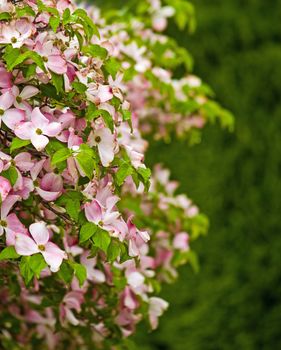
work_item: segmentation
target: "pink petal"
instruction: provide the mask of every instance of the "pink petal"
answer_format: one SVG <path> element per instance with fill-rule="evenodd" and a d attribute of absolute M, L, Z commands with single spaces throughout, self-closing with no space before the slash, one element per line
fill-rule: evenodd
<path fill-rule="evenodd" d="M 102 216 L 102 212 L 101 207 L 97 201 L 95 200 L 94 199 L 91 203 L 87 203 L 84 205 L 85 213 L 87 220 L 91 222 L 97 223 L 100 221 L 101 221 Z"/>
<path fill-rule="evenodd" d="M 97 143 L 99 153 L 103 166 L 107 167 L 111 163 L 114 158 L 114 137 L 111 132 L 108 128 L 104 128 L 96 131 L 94 135 L 94 138 L 99 137 L 101 138 L 101 142 Z"/>
<path fill-rule="evenodd" d="M 7 216 L 9 212 L 13 206 L 20 198 L 20 196 L 16 195 L 11 195 L 7 197 L 6 198 L 4 202 L 2 202 L 1 209 L 1 219 L 3 219 L 4 220 Z"/>
<path fill-rule="evenodd" d="M 48 201 L 53 201 L 57 199 L 61 194 L 61 192 L 54 192 L 42 190 L 41 188 L 37 187 L 36 188 L 37 192 L 40 196 L 41 197 L 45 200 Z"/>
<path fill-rule="evenodd" d="M 5 68 L 1 67 L 0 68 L 0 87 L 3 88 L 10 88 L 12 85 L 12 73 L 8 73 Z"/>
<path fill-rule="evenodd" d="M 26 235 L 19 233 L 17 233 L 15 239 L 15 249 L 17 253 L 21 255 L 28 256 L 39 252 L 39 250 L 36 244 L 33 240 L 33 239 Z"/>
<path fill-rule="evenodd" d="M 61 131 L 62 129 L 61 124 L 56 122 L 53 122 L 51 123 L 43 129 L 44 134 L 51 137 L 57 136 Z"/>
<path fill-rule="evenodd" d="M 9 192 L 11 191 L 12 187 L 9 181 L 5 178 L 1 176 L 0 177 L 0 201 L 3 202 L 7 197 Z"/>
<path fill-rule="evenodd" d="M 16 156 L 15 156 L 14 160 L 16 164 L 17 167 L 22 171 L 27 172 L 25 171 L 30 171 L 34 165 L 34 162 L 32 161 L 30 153 L 26 152 L 21 152 L 23 153 L 20 153 Z"/>
<path fill-rule="evenodd" d="M 20 124 L 22 122 L 25 120 L 25 113 L 23 110 L 15 109 L 17 108 L 13 108 L 8 110 L 3 114 L 2 119 L 5 125 L 12 130 L 15 130 Z"/>
<path fill-rule="evenodd" d="M 0 109 L 5 110 L 9 109 L 13 104 L 14 100 L 14 97 L 10 89 L 0 96 Z"/>
<path fill-rule="evenodd" d="M 53 272 L 57 272 L 64 258 L 65 260 L 66 256 L 65 252 L 58 247 L 58 246 L 51 242 L 48 242 L 45 246 L 45 251 L 42 252 L 42 254 L 45 260 L 50 267 L 51 271 Z"/>
<path fill-rule="evenodd" d="M 42 130 L 49 125 L 49 121 L 41 112 L 39 108 L 40 107 L 35 107 L 31 114 L 31 121 L 35 128 L 38 128 Z"/>
<path fill-rule="evenodd" d="M 47 191 L 54 191 L 52 192 L 58 191 L 56 192 L 62 191 L 63 187 L 63 181 L 61 176 L 57 174 L 51 173 L 49 173 L 44 175 L 40 183 L 40 188 Z"/>
<path fill-rule="evenodd" d="M 25 140 L 30 140 L 31 138 L 32 132 L 34 128 L 31 122 L 22 122 L 16 126 L 14 130 L 15 133 L 18 138 Z"/>
<path fill-rule="evenodd" d="M 31 142 L 36 149 L 38 151 L 42 151 L 46 146 L 49 142 L 49 141 L 48 137 L 45 136 L 41 134 L 41 135 L 34 133 L 31 137 Z"/>
<path fill-rule="evenodd" d="M 29 230 L 34 240 L 37 244 L 38 245 L 44 245 L 48 242 L 49 238 L 49 232 L 44 222 L 36 222 L 38 223 L 31 224 L 29 228 Z"/>
<path fill-rule="evenodd" d="M 48 68 L 52 71 L 57 74 L 66 74 L 67 72 L 67 65 L 65 60 L 59 55 L 49 55 L 48 57 L 48 61 L 46 64 Z"/>
<path fill-rule="evenodd" d="M 43 167 L 46 160 L 44 159 L 41 160 L 35 164 L 33 168 L 32 168 L 30 172 L 31 174 L 32 179 L 33 181 L 36 180 L 39 174 Z"/>
<path fill-rule="evenodd" d="M 40 90 L 33 86 L 25 86 L 21 92 L 20 95 L 21 98 L 25 100 L 34 96 L 37 94 L 38 94 L 39 91 Z"/>
<path fill-rule="evenodd" d="M 97 92 L 97 96 L 100 100 L 101 103 L 103 103 L 113 98 L 113 96 L 112 91 L 110 86 L 102 85 L 100 85 Z"/>

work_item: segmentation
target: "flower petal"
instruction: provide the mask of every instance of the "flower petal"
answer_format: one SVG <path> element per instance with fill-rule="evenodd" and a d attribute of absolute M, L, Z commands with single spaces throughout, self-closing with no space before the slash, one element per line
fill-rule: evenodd
<path fill-rule="evenodd" d="M 49 232 L 45 223 L 43 222 L 36 222 L 38 223 L 31 224 L 29 228 L 29 230 L 33 238 L 37 244 L 38 245 L 44 245 L 48 242 L 49 238 Z"/>
<path fill-rule="evenodd" d="M 15 130 L 18 125 L 25 120 L 25 113 L 23 110 L 15 109 L 17 108 L 13 108 L 8 110 L 3 114 L 2 119 L 2 120 L 6 126 L 12 130 Z"/>
<path fill-rule="evenodd" d="M 33 239 L 26 235 L 19 233 L 17 233 L 15 237 L 15 249 L 17 253 L 21 255 L 28 256 L 39 252 L 39 250 L 36 244 Z"/>
<path fill-rule="evenodd" d="M 64 258 L 65 260 L 66 256 L 66 253 L 58 247 L 58 246 L 51 242 L 48 242 L 45 246 L 45 251 L 42 252 L 42 254 L 45 260 L 50 267 L 50 270 L 53 272 L 57 272 Z"/>
<path fill-rule="evenodd" d="M 42 151 L 46 146 L 49 142 L 49 138 L 43 135 L 39 135 L 35 133 L 31 136 L 31 142 L 36 149 L 38 151 Z"/>
<path fill-rule="evenodd" d="M 102 216 L 102 212 L 101 207 L 98 202 L 99 201 L 94 200 L 90 203 L 87 203 L 84 205 L 85 213 L 87 220 L 91 222 L 97 223 L 101 220 Z"/>

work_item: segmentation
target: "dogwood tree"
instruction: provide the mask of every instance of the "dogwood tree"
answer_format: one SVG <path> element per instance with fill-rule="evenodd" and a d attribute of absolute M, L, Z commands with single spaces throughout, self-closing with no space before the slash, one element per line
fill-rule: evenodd
<path fill-rule="evenodd" d="M 188 17 L 192 8 L 184 0 L 170 1 L 163 7 L 159 0 L 141 1 L 133 11 L 112 10 L 101 14 L 96 7 L 79 7 L 67 0 L 2 0 L 0 6 L 0 236 L 0 326 L 0 340 L 2 349 L 88 349 L 94 346 L 101 349 L 125 349 L 124 339 L 135 332 L 138 321 L 147 320 L 153 330 L 158 324 L 158 319 L 169 305 L 159 295 L 162 283 L 176 279 L 178 266 L 189 261 L 197 269 L 196 254 L 190 249 L 191 241 L 207 231 L 208 221 L 186 195 L 175 193 L 178 184 L 170 180 L 170 172 L 157 164 L 152 173 L 145 165 L 145 154 L 148 144 L 147 138 L 170 140 L 174 135 L 195 142 L 199 140 L 199 130 L 209 121 L 220 120 L 224 126 L 231 126 L 232 116 L 211 99 L 213 93 L 199 78 L 189 74 L 191 63 L 189 54 L 163 33 L 169 17 L 174 17 L 181 27 L 194 23 Z M 180 79 L 174 79 L 174 71 L 178 66 L 185 67 L 185 75 Z"/>

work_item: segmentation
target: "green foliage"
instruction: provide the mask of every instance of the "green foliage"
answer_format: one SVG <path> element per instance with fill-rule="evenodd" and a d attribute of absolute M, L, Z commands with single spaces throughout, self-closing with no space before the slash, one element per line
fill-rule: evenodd
<path fill-rule="evenodd" d="M 0 262 L 1 260 L 12 259 L 16 259 L 20 257 L 15 250 L 14 246 L 10 246 L 5 248 L 0 252 Z"/>
<path fill-rule="evenodd" d="M 179 281 L 174 285 L 164 288 L 162 295 L 172 304 L 160 323 L 160 329 L 150 335 L 139 333 L 136 346 L 130 345 L 130 350 L 187 350 L 233 350 L 280 349 L 281 339 L 279 327 L 281 310 L 280 268 L 281 263 L 280 208 L 280 151 L 281 71 L 280 66 L 281 54 L 279 22 L 281 6 L 276 0 L 269 4 L 261 0 L 240 1 L 198 0 L 194 2 L 198 17 L 197 33 L 190 37 L 179 32 L 174 28 L 171 32 L 182 45 L 186 45 L 194 56 L 196 64 L 195 71 L 212 86 L 220 102 L 234 113 L 236 120 L 235 133 L 223 132 L 216 127 L 209 127 L 203 134 L 203 143 L 188 150 L 183 143 L 153 146 L 150 151 L 150 162 L 162 161 L 172 169 L 172 175 L 182 183 L 182 190 L 186 190 L 200 207 L 210 217 L 211 227 L 207 237 L 192 245 L 199 254 L 200 274 L 194 275 L 189 267 L 182 268 Z"/>

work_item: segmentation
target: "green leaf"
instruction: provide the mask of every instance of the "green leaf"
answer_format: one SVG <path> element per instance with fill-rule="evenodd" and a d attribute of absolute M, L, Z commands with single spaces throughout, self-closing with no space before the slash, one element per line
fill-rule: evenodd
<path fill-rule="evenodd" d="M 56 16 L 51 16 L 49 20 L 49 24 L 55 33 L 56 33 L 58 27 L 60 23 L 60 18 Z"/>
<path fill-rule="evenodd" d="M 114 128 L 114 124 L 113 119 L 109 112 L 105 110 L 101 109 L 97 109 L 91 113 L 91 118 L 102 117 L 106 125 L 111 131 L 113 134 Z"/>
<path fill-rule="evenodd" d="M 96 163 L 92 156 L 86 151 L 80 151 L 76 156 L 76 160 L 77 160 L 79 164 L 86 176 L 90 179 L 92 179 Z"/>
<path fill-rule="evenodd" d="M 91 44 L 86 47 L 84 47 L 83 46 L 82 51 L 84 54 L 88 54 L 91 55 L 93 57 L 98 57 L 104 60 L 107 56 L 108 55 L 108 51 L 104 48 L 96 44 Z"/>
<path fill-rule="evenodd" d="M 151 170 L 149 168 L 145 168 L 139 167 L 137 170 L 138 174 L 141 176 L 143 181 L 146 182 L 150 180 L 151 174 Z"/>
<path fill-rule="evenodd" d="M 14 62 L 20 54 L 20 49 L 16 48 L 14 48 L 11 46 L 7 46 L 4 54 L 3 57 L 7 64 L 7 68 L 8 70 L 12 70 L 11 67 Z"/>
<path fill-rule="evenodd" d="M 20 270 L 20 272 L 23 278 L 26 285 L 28 285 L 34 276 L 34 273 L 30 267 L 29 263 L 30 259 L 30 256 L 23 256 L 21 259 L 19 266 Z"/>
<path fill-rule="evenodd" d="M 53 165 L 54 165 L 63 161 L 69 158 L 69 155 L 70 157 L 72 153 L 71 150 L 66 147 L 65 148 L 61 148 L 55 152 L 55 153 L 52 158 L 51 163 Z"/>
<path fill-rule="evenodd" d="M 80 288 L 83 285 L 86 280 L 87 276 L 87 271 L 85 266 L 81 264 L 77 263 L 73 263 L 72 265 L 74 272 L 74 273 L 77 278 L 79 282 Z"/>
<path fill-rule="evenodd" d="M 189 251 L 185 253 L 188 261 L 189 261 L 192 268 L 195 273 L 198 273 L 200 268 L 198 259 L 197 254 L 193 251 Z"/>
<path fill-rule="evenodd" d="M 21 8 L 16 7 L 18 8 L 16 8 L 16 13 L 18 17 L 33 16 L 35 16 L 35 12 L 33 10 L 30 6 L 25 6 Z"/>
<path fill-rule="evenodd" d="M 45 96 L 49 98 L 54 98 L 52 99 L 58 100 L 60 99 L 59 95 L 57 93 L 55 86 L 51 85 L 53 84 L 47 83 L 49 84 L 40 84 L 40 86 L 39 87 L 43 94 Z"/>
<path fill-rule="evenodd" d="M 78 82 L 74 82 L 73 81 L 72 86 L 78 93 L 83 94 L 87 89 L 87 87 L 82 83 Z"/>
<path fill-rule="evenodd" d="M 43 71 L 46 71 L 43 60 L 40 55 L 33 51 L 27 51 L 21 54 L 19 50 L 20 49 L 13 49 L 8 52 L 7 57 L 5 53 L 4 58 L 5 60 L 6 58 L 7 66 L 8 70 L 12 72 L 13 68 L 29 59 L 33 60 Z"/>
<path fill-rule="evenodd" d="M 26 146 L 30 144 L 30 140 L 22 140 L 17 137 L 14 137 L 11 143 L 10 148 L 10 153 L 11 153 L 15 150 Z"/>
<path fill-rule="evenodd" d="M 70 9 L 68 8 L 66 8 L 63 13 L 62 19 L 63 17 L 63 23 L 64 25 L 68 23 L 71 17 Z"/>
<path fill-rule="evenodd" d="M 102 250 L 106 253 L 107 253 L 107 250 L 111 242 L 111 238 L 108 232 L 108 231 L 98 228 L 96 232 L 92 238 L 94 245 Z"/>
<path fill-rule="evenodd" d="M 77 222 L 78 220 L 79 214 L 81 207 L 80 201 L 79 200 L 75 200 L 71 199 L 67 201 L 66 204 L 65 208 L 67 213 L 73 220 Z"/>
<path fill-rule="evenodd" d="M 125 179 L 130 175 L 132 175 L 133 171 L 133 169 L 130 163 L 126 162 L 127 161 L 122 161 L 120 165 L 118 170 L 115 175 L 115 180 L 117 185 L 120 186 L 124 183 Z"/>
<path fill-rule="evenodd" d="M 51 139 L 45 149 L 47 153 L 51 156 L 57 151 L 60 149 L 65 148 L 65 144 L 55 139 Z"/>
<path fill-rule="evenodd" d="M 73 271 L 72 267 L 67 263 L 69 262 L 64 261 L 63 262 L 60 267 L 60 269 L 57 273 L 58 277 L 68 284 L 71 283 L 73 276 Z"/>
<path fill-rule="evenodd" d="M 18 254 L 17 253 L 14 247 L 15 246 L 10 246 L 5 248 L 1 251 L 0 256 L 0 262 L 1 260 L 12 259 L 16 259 L 21 256 Z"/>
<path fill-rule="evenodd" d="M 18 174 L 17 170 L 14 166 L 10 166 L 9 168 L 1 173 L 1 177 L 2 176 L 9 180 L 12 186 L 14 186 L 18 178 Z"/>
<path fill-rule="evenodd" d="M 33 272 L 36 277 L 39 278 L 42 270 L 47 267 L 47 264 L 44 259 L 41 253 L 37 253 L 39 254 L 32 255 L 29 260 L 29 264 L 30 268 Z"/>
<path fill-rule="evenodd" d="M 104 67 L 108 73 L 110 75 L 115 79 L 117 73 L 120 69 L 121 68 L 121 64 L 116 58 L 112 57 L 105 62 Z"/>
<path fill-rule="evenodd" d="M 137 172 L 141 181 L 142 181 L 145 186 L 146 192 L 149 188 L 150 184 L 151 170 L 149 168 L 145 168 L 139 167 L 137 170 Z"/>
<path fill-rule="evenodd" d="M 88 240 L 94 235 L 98 228 L 96 224 L 89 222 L 88 222 L 82 226 L 80 231 L 79 242 L 82 243 L 86 242 Z"/>
<path fill-rule="evenodd" d="M 25 75 L 23 75 L 27 78 L 29 78 L 35 75 L 36 73 L 36 67 L 37 67 L 35 63 L 29 65 L 28 66 L 25 71 Z"/>
<path fill-rule="evenodd" d="M 6 20 L 10 20 L 11 18 L 11 14 L 7 12 L 2 12 L 4 13 L 0 13 L 0 21 Z"/>
<path fill-rule="evenodd" d="M 61 92 L 64 92 L 64 82 L 63 75 L 60 75 L 53 72 L 51 72 L 52 77 L 52 81 L 55 87 L 58 94 Z"/>
<path fill-rule="evenodd" d="M 120 244 L 118 241 L 114 240 L 112 240 L 108 248 L 107 253 L 107 257 L 110 262 L 114 262 L 120 255 L 121 251 Z"/>
<path fill-rule="evenodd" d="M 131 129 L 131 132 L 133 132 L 132 122 L 132 118 L 131 120 L 132 116 L 131 111 L 127 110 L 122 110 L 122 113 L 123 121 L 127 121 Z"/>
<path fill-rule="evenodd" d="M 83 27 L 86 35 L 87 35 L 88 40 L 91 39 L 92 36 L 95 35 L 99 38 L 100 38 L 100 35 L 98 30 L 96 26 L 91 19 L 90 19 L 85 10 L 78 8 L 80 9 L 76 9 L 73 13 L 72 16 L 75 20 L 75 16 L 77 18 L 76 21 L 77 22 L 81 24 L 82 24 Z M 77 21 L 77 19 L 80 19 L 80 21 Z"/>

